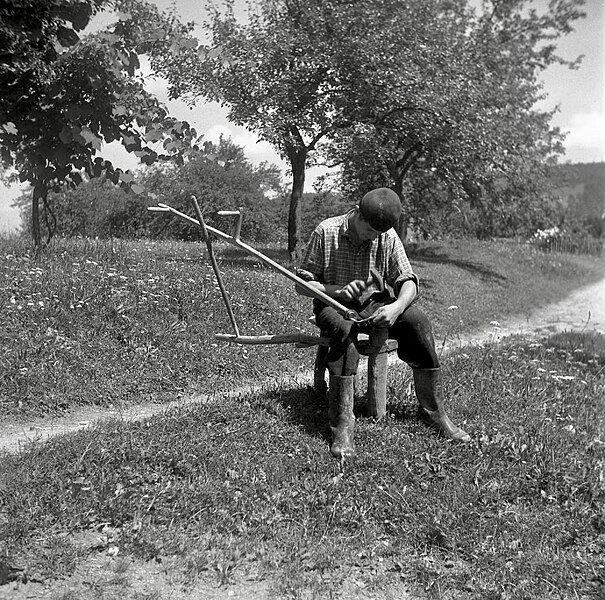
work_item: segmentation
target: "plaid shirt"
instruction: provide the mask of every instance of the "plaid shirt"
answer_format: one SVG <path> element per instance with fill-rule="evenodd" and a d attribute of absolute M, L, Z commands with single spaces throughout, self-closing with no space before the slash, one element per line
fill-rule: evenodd
<path fill-rule="evenodd" d="M 413 280 L 418 288 L 418 279 L 413 271 L 401 240 L 393 229 L 380 234 L 375 240 L 363 242 L 359 247 L 354 245 L 349 229 L 349 213 L 329 218 L 320 223 L 312 234 L 299 273 L 303 279 L 314 280 L 330 285 L 344 286 L 354 280 L 367 281 L 370 277 L 370 269 L 374 268 L 381 274 L 387 284 L 398 294 L 401 286 L 406 280 Z"/>

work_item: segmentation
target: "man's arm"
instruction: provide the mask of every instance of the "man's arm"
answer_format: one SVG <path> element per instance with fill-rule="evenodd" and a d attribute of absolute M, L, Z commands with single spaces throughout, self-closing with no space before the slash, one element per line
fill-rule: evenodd
<path fill-rule="evenodd" d="M 345 287 L 334 285 L 324 284 L 316 280 L 308 280 L 307 283 L 313 287 L 333 298 L 340 301 L 350 302 L 356 299 L 364 292 L 367 287 L 366 282 L 358 279 L 348 283 Z M 299 284 L 297 284 L 295 290 L 300 294 L 308 297 L 312 297 L 311 293 Z"/>
<path fill-rule="evenodd" d="M 327 221 L 323 221 L 314 231 L 311 235 L 301 267 L 296 272 L 299 277 L 316 289 L 339 301 L 350 302 L 360 297 L 367 287 L 367 282 L 360 279 L 352 280 L 345 285 L 339 284 L 327 284 L 322 281 L 325 263 L 327 254 L 325 238 L 326 234 L 324 226 Z M 296 291 L 303 296 L 312 297 L 311 292 L 297 284 Z"/>

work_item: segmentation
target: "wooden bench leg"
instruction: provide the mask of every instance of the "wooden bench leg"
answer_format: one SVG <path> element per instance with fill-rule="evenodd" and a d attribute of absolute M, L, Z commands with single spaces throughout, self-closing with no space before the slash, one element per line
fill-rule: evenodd
<path fill-rule="evenodd" d="M 314 366 L 314 377 L 313 388 L 316 393 L 320 395 L 325 395 L 327 391 L 327 385 L 325 379 L 325 375 L 327 367 L 327 358 L 329 347 L 319 345 L 317 351 Z"/>
<path fill-rule="evenodd" d="M 367 377 L 368 381 L 367 400 L 367 412 L 368 416 L 379 418 L 383 418 L 386 414 L 386 394 L 388 366 L 388 352 L 382 352 L 377 354 L 372 354 L 368 356 L 368 372 Z"/>

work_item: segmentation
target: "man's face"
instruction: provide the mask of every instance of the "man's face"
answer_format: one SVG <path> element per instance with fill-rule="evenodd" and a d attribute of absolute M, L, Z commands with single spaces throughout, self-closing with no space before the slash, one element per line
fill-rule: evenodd
<path fill-rule="evenodd" d="M 382 232 L 373 228 L 366 222 L 358 209 L 357 208 L 355 215 L 355 232 L 360 241 L 372 241 L 378 237 Z"/>

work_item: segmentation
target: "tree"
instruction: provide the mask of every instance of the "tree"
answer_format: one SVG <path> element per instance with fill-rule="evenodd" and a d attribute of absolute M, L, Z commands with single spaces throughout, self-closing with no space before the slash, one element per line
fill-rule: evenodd
<path fill-rule="evenodd" d="M 223 230 L 231 231 L 231 220 L 215 216 L 219 210 L 243 210 L 242 237 L 246 240 L 273 241 L 279 238 L 282 230 L 278 219 L 283 199 L 280 171 L 277 167 L 265 163 L 254 167 L 245 157 L 243 149 L 228 139 L 221 138 L 218 144 L 205 143 L 203 151 L 182 165 L 170 165 L 154 167 L 142 177 L 144 187 L 160 199 L 169 197 L 171 206 L 183 212 L 191 212 L 191 195 L 197 196 L 205 220 L 208 224 Z M 191 239 L 199 239 L 199 228 L 179 219 L 170 220 L 160 213 L 149 225 L 151 232 L 157 232 L 159 227 L 163 235 Z"/>
<path fill-rule="evenodd" d="M 344 188 L 359 195 L 374 185 L 388 185 L 406 199 L 407 216 L 411 215 L 411 197 L 428 174 L 439 179 L 448 191 L 451 202 L 461 211 L 463 202 L 470 202 L 474 209 L 493 216 L 493 206 L 484 210 L 479 206 L 492 201 L 501 209 L 508 203 L 513 211 L 519 204 L 511 201 L 522 192 L 531 203 L 539 196 L 545 183 L 545 165 L 562 150 L 560 132 L 549 125 L 552 114 L 534 108 L 543 95 L 538 74 L 554 62 L 575 66 L 577 61 L 568 61 L 556 55 L 553 41 L 571 31 L 571 23 L 584 15 L 579 9 L 583 1 L 552 1 L 546 14 L 540 15 L 523 0 L 483 2 L 483 13 L 477 17 L 464 0 L 431 2 L 382 2 L 383 11 L 388 4 L 396 27 L 385 26 L 379 33 L 369 26 L 352 37 L 351 55 L 368 57 L 356 74 L 350 77 L 346 97 L 355 116 L 353 126 L 340 132 L 327 154 L 333 163 L 342 162 Z"/>
<path fill-rule="evenodd" d="M 229 108 L 229 119 L 256 132 L 260 138 L 272 144 L 283 158 L 289 161 L 292 171 L 292 179 L 288 223 L 288 248 L 293 261 L 296 257 L 300 225 L 300 203 L 304 189 L 305 171 L 318 145 L 336 128 L 342 126 L 338 103 L 338 82 L 333 80 L 332 57 L 339 52 L 339 42 L 331 33 L 332 22 L 354 2 L 327 2 L 320 0 L 261 1 L 256 4 L 247 24 L 237 23 L 233 11 L 233 0 L 226 0 L 226 11 L 212 10 L 208 28 L 212 42 L 211 46 L 182 52 L 177 55 L 160 51 L 153 54 L 153 66 L 170 80 L 172 97 L 182 96 L 194 102 L 199 98 L 217 101 Z"/>
<path fill-rule="evenodd" d="M 549 127 L 550 114 L 533 110 L 541 92 L 537 74 L 553 62 L 575 65 L 555 55 L 554 40 L 571 31 L 573 21 L 581 17 L 582 0 L 553 0 L 544 16 L 537 13 L 527 0 L 486 0 L 479 16 L 469 6 L 467 0 L 356 0 L 263 0 L 247 24 L 237 24 L 232 11 L 214 12 L 211 23 L 212 47 L 177 55 L 155 56 L 157 66 L 172 81 L 172 95 L 216 100 L 228 107 L 230 120 L 254 130 L 291 162 L 293 178 L 289 223 L 289 250 L 293 256 L 298 240 L 299 215 L 306 162 L 326 158 L 333 164 L 344 164 L 344 180 L 349 190 L 359 191 L 378 182 L 404 194 L 413 182 L 409 177 L 411 169 L 436 172 L 451 191 L 454 201 L 471 197 L 477 202 L 485 197 L 481 190 L 494 178 L 509 177 L 529 159 L 535 165 L 560 150 L 560 132 Z"/>
<path fill-rule="evenodd" d="M 182 219 L 171 219 L 161 213 L 154 216 L 147 211 L 148 206 L 163 201 L 184 212 L 191 212 L 191 195 L 196 195 L 208 224 L 230 231 L 231 221 L 223 219 L 218 221 L 214 213 L 222 209 L 232 210 L 242 208 L 244 214 L 242 235 L 245 239 L 263 241 L 277 240 L 282 232 L 278 217 L 283 200 L 279 169 L 270 165 L 252 166 L 243 153 L 243 149 L 232 142 L 221 138 L 218 144 L 205 143 L 202 151 L 190 154 L 184 164 L 159 163 L 135 174 L 134 182 L 147 190 L 147 195 L 130 193 L 102 178 L 91 179 L 74 188 L 50 193 L 47 201 L 58 218 L 56 234 L 68 236 L 139 238 L 200 239 L 200 228 Z"/>
<path fill-rule="evenodd" d="M 133 176 L 120 170 L 98 156 L 103 143 L 119 140 L 128 152 L 134 152 L 146 164 L 171 156 L 181 157 L 191 146 L 196 134 L 187 124 L 170 117 L 164 107 L 146 91 L 136 74 L 139 64 L 138 55 L 151 40 L 177 45 L 186 39 L 187 28 L 141 0 L 23 0 L 3 4 L 1 10 L 0 39 L 4 50 L 0 58 L 0 86 L 8 92 L 0 97 L 0 156 L 5 173 L 15 169 L 21 181 L 27 181 L 33 186 L 32 209 L 32 227 L 35 246 L 41 244 L 39 206 L 43 202 L 48 231 L 52 236 L 54 216 L 47 201 L 49 190 L 59 191 L 64 185 L 75 187 L 87 176 L 103 176 L 136 192 L 143 191 L 132 184 Z M 80 39 L 78 34 L 101 8 L 120 9 L 116 23 L 106 31 Z M 159 150 L 150 145 L 163 144 Z"/>

